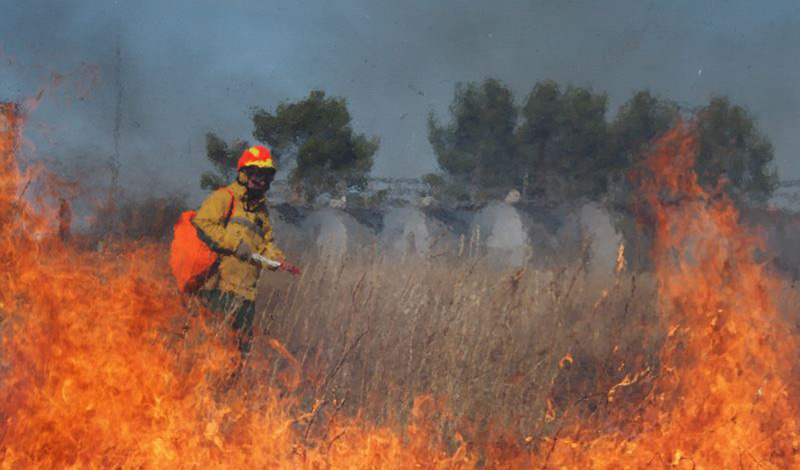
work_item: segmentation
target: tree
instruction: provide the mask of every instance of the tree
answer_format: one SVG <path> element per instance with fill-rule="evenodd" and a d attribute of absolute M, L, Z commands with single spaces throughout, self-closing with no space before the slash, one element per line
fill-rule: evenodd
<path fill-rule="evenodd" d="M 524 103 L 522 110 L 523 121 L 518 132 L 520 155 L 526 177 L 526 191 L 554 200 L 574 199 L 583 197 L 596 198 L 606 191 L 609 172 L 617 165 L 608 149 L 608 126 L 605 119 L 608 98 L 602 94 L 597 94 L 586 88 L 570 86 L 562 93 L 556 82 L 544 81 L 536 84 Z"/>
<path fill-rule="evenodd" d="M 379 147 L 379 139 L 368 138 L 362 134 L 355 134 L 351 126 L 352 119 L 345 98 L 327 97 L 322 90 L 313 90 L 307 97 L 297 102 L 280 104 L 273 113 L 261 108 L 254 109 L 252 116 L 255 129 L 253 135 L 257 140 L 270 146 L 274 156 L 281 165 L 286 165 L 289 160 L 294 160 L 295 165 L 290 174 L 289 181 L 297 189 L 303 192 L 308 201 L 323 192 L 340 193 L 346 187 L 363 187 L 366 183 L 366 178 L 372 168 L 374 156 Z"/>
<path fill-rule="evenodd" d="M 713 97 L 707 106 L 700 111 L 697 123 L 699 138 L 699 150 L 695 166 L 699 182 L 710 188 L 721 184 L 724 191 L 740 202 L 762 202 L 767 200 L 777 188 L 778 180 L 777 174 L 772 165 L 774 154 L 772 145 L 764 134 L 756 126 L 755 120 L 746 109 L 738 105 L 733 105 L 727 97 Z"/>
<path fill-rule="evenodd" d="M 516 169 L 517 164 L 514 134 L 518 113 L 511 90 L 497 79 L 487 79 L 480 83 L 459 83 L 456 87 L 455 94 L 450 109 L 451 122 L 447 125 L 440 125 L 432 113 L 428 119 L 429 139 L 440 167 L 446 174 L 480 188 L 501 188 L 506 189 L 520 183 L 521 179 Z"/>
<path fill-rule="evenodd" d="M 558 131 L 558 122 L 561 111 L 561 93 L 557 84 L 552 81 L 544 81 L 536 84 L 523 105 L 522 114 L 525 122 L 519 130 L 520 150 L 526 163 L 525 168 L 526 180 L 531 174 L 540 175 L 546 164 L 549 144 Z"/>
<path fill-rule="evenodd" d="M 206 156 L 215 168 L 214 172 L 205 172 L 201 177 L 201 188 L 205 190 L 215 190 L 230 183 L 235 176 L 238 159 L 249 145 L 246 141 L 239 140 L 235 140 L 229 144 L 214 134 L 210 132 L 206 134 Z"/>
<path fill-rule="evenodd" d="M 771 165 L 774 156 L 772 144 L 757 127 L 754 118 L 741 106 L 732 104 L 727 97 L 713 97 L 707 105 L 693 113 L 699 141 L 699 149 L 695 164 L 698 179 L 712 194 L 719 187 L 734 198 L 738 202 L 766 200 L 777 187 L 777 176 Z M 673 102 L 655 97 L 646 91 L 640 91 L 622 106 L 611 128 L 613 152 L 622 156 L 627 164 L 621 169 L 637 166 L 649 143 L 677 123 L 679 116 L 678 107 Z"/>
<path fill-rule="evenodd" d="M 617 156 L 617 161 L 624 164 L 623 169 L 638 163 L 648 145 L 656 138 L 671 128 L 676 122 L 678 118 L 678 107 L 674 102 L 655 96 L 646 90 L 635 92 L 632 98 L 622 105 L 610 127 L 610 144 L 611 152 Z"/>
<path fill-rule="evenodd" d="M 636 168 L 642 161 L 651 143 L 677 123 L 679 113 L 677 105 L 670 101 L 656 96 L 645 90 L 637 92 L 626 102 L 622 105 L 610 126 L 610 150 L 620 165 L 616 171 L 613 184 L 607 201 L 615 220 L 615 226 L 624 239 L 626 260 L 632 266 L 639 269 L 651 267 L 650 250 L 650 228 L 654 223 L 647 208 L 639 201 L 639 213 L 634 215 L 634 204 L 636 196 L 628 176 L 631 169 Z M 645 226 L 637 225 L 636 220 Z"/>
<path fill-rule="evenodd" d="M 651 143 L 668 130 L 678 122 L 679 112 L 677 105 L 671 101 L 655 96 L 647 90 L 637 91 L 627 102 L 622 105 L 610 126 L 609 144 L 610 150 L 618 164 L 613 175 L 614 184 L 610 189 L 609 204 L 625 217 L 630 217 L 634 198 L 633 189 L 628 178 L 631 169 L 637 167 L 645 155 Z M 634 231 L 625 237 L 631 239 L 636 235 L 633 225 L 627 224 L 627 229 Z"/>
<path fill-rule="evenodd" d="M 732 104 L 726 97 L 713 97 L 707 105 L 691 113 L 698 140 L 698 151 L 694 168 L 699 181 L 711 195 L 727 194 L 738 204 L 765 201 L 777 187 L 777 176 L 772 166 L 773 150 L 769 141 L 757 127 L 753 118 L 742 106 Z M 652 96 L 649 92 L 640 91 L 622 106 L 612 126 L 612 148 L 628 163 L 619 170 L 621 175 L 637 169 L 647 152 L 650 143 L 679 122 L 679 109 L 673 102 Z M 626 240 L 628 260 L 638 266 L 647 266 L 649 262 L 650 230 L 653 225 L 651 208 L 637 200 L 630 183 L 619 177 L 619 185 L 609 198 L 617 217 L 618 226 Z M 632 223 L 634 216 L 638 222 L 638 228 Z M 633 214 L 634 201 L 638 210 Z"/>

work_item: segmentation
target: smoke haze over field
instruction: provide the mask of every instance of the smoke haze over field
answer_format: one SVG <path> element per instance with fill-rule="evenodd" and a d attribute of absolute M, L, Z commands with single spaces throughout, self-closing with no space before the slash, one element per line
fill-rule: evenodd
<path fill-rule="evenodd" d="M 800 5 L 795 1 L 738 3 L 716 0 L 706 2 L 505 0 L 497 2 L 466 0 L 388 2 L 384 1 L 232 1 L 113 2 L 45 1 L 2 1 L 0 23 L 0 100 L 17 100 L 34 95 L 40 87 L 56 82 L 26 127 L 38 158 L 69 159 L 89 155 L 106 160 L 112 153 L 117 92 L 121 89 L 120 156 L 123 184 L 142 192 L 160 186 L 200 195 L 198 177 L 206 168 L 203 134 L 211 130 L 226 138 L 252 138 L 248 110 L 252 105 L 272 109 L 280 102 L 305 97 L 313 87 L 348 99 L 356 130 L 382 139 L 373 174 L 381 176 L 419 176 L 437 167 L 427 138 L 426 115 L 431 110 L 444 119 L 456 82 L 495 77 L 511 85 L 519 103 L 537 80 L 551 79 L 608 93 L 611 114 L 639 88 L 690 106 L 703 105 L 712 94 L 723 94 L 750 109 L 775 146 L 776 164 L 783 179 L 800 178 L 800 137 L 795 130 L 800 117 Z"/>

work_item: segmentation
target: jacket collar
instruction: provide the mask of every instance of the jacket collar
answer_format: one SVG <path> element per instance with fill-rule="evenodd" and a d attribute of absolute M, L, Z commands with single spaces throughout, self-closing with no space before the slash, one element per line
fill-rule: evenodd
<path fill-rule="evenodd" d="M 262 206 L 266 204 L 266 194 L 257 200 L 246 200 L 246 187 L 238 182 L 239 181 L 235 181 L 226 188 L 229 190 L 235 195 L 237 199 L 243 203 L 243 207 L 248 210 L 254 209 Z"/>

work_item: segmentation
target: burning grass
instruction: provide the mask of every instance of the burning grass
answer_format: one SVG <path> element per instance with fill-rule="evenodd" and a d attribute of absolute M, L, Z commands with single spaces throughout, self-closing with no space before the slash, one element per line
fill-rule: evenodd
<path fill-rule="evenodd" d="M 449 414 L 441 424 L 443 429 L 471 420 L 471 439 L 479 439 L 492 427 L 512 431 L 518 437 L 536 439 L 559 427 L 563 416 L 603 415 L 607 390 L 644 363 L 650 362 L 660 337 L 655 305 L 655 287 L 651 274 L 608 273 L 603 280 L 590 274 L 585 263 L 579 262 L 553 270 L 486 271 L 473 259 L 431 263 L 414 258 L 398 261 L 387 259 L 362 259 L 348 265 L 310 265 L 302 279 L 296 284 L 273 273 L 263 280 L 260 324 L 269 337 L 280 338 L 295 356 L 307 379 L 304 391 L 331 404 L 346 397 L 342 410 L 378 423 L 407 416 L 417 396 L 445 397 Z"/>
<path fill-rule="evenodd" d="M 265 332 L 239 375 L 235 343 L 221 323 L 176 294 L 167 275 L 164 247 L 151 244 L 125 244 L 98 253 L 83 251 L 57 238 L 57 224 L 19 197 L 21 183 L 14 155 L 18 140 L 15 109 L 2 106 L 0 128 L 0 202 L 0 312 L 2 316 L 0 374 L 0 469 L 95 469 L 382 468 L 733 469 L 800 468 L 795 376 L 795 330 L 780 318 L 778 305 L 791 311 L 797 304 L 796 290 L 753 260 L 758 240 L 739 226 L 731 204 L 701 191 L 689 170 L 695 144 L 690 130 L 680 125 L 655 146 L 644 173 L 636 181 L 655 227 L 653 275 L 615 272 L 592 277 L 583 261 L 549 270 L 496 271 L 471 258 L 431 262 L 363 257 L 341 265 L 313 264 L 296 284 L 270 273 L 264 280 L 259 327 Z"/>

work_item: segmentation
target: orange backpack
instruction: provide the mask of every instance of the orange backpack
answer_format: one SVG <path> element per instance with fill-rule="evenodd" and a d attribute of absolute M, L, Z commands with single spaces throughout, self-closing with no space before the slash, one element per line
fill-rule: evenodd
<path fill-rule="evenodd" d="M 197 212 L 192 210 L 183 212 L 174 227 L 174 236 L 170 249 L 170 265 L 179 289 L 183 293 L 191 293 L 199 289 L 210 275 L 219 255 L 198 237 L 197 230 L 192 222 Z M 235 198 L 234 194 L 228 190 L 231 196 L 231 201 L 224 220 L 225 224 L 229 220 L 234 210 Z"/>

